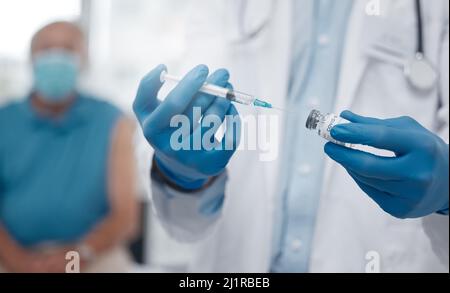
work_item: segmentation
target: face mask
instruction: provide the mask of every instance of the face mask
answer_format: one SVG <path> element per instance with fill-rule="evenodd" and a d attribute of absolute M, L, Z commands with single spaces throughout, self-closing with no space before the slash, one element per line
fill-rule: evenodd
<path fill-rule="evenodd" d="M 54 103 L 62 102 L 68 98 L 75 90 L 77 85 L 77 81 L 80 69 L 80 60 L 75 54 L 62 50 L 50 50 L 39 54 L 35 58 L 33 63 L 34 83 L 34 90 L 39 94 L 41 98 L 46 100 L 47 102 Z"/>

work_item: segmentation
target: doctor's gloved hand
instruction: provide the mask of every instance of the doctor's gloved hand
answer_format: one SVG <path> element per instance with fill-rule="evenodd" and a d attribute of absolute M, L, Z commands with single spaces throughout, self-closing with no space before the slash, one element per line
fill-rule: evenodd
<path fill-rule="evenodd" d="M 347 111 L 340 116 L 353 123 L 340 125 L 332 129 L 331 134 L 335 139 L 346 143 L 366 145 L 381 149 L 393 151 L 397 156 L 391 158 L 381 157 L 329 143 L 325 146 L 325 152 L 344 167 L 364 192 L 368 195 L 385 211 L 395 217 L 403 219 L 423 217 L 435 213 L 448 215 L 449 205 L 449 146 L 440 138 L 423 127 L 412 118 L 406 117 L 384 120 L 362 117 Z"/>
<path fill-rule="evenodd" d="M 237 148 L 240 128 L 239 114 L 233 105 L 226 99 L 200 93 L 199 90 L 206 82 L 223 87 L 232 87 L 229 83 L 229 73 L 223 69 L 217 71 L 208 77 L 209 71 L 207 67 L 203 65 L 198 66 L 188 73 L 182 81 L 172 90 L 164 101 L 158 101 L 157 96 L 162 86 L 161 75 L 163 71 L 167 71 L 166 66 L 160 65 L 148 74 L 141 82 L 133 108 L 142 128 L 145 137 L 155 151 L 155 162 L 159 171 L 172 183 L 185 190 L 196 190 L 201 188 L 213 178 L 223 173 L 227 165 Z M 220 142 L 215 139 L 214 135 L 219 125 L 230 120 L 234 121 L 233 127 L 227 127 L 224 138 Z M 180 139 L 183 146 L 180 150 Z"/>

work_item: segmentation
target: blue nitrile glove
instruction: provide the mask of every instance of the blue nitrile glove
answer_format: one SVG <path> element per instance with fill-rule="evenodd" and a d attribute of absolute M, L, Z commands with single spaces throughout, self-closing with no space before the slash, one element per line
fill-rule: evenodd
<path fill-rule="evenodd" d="M 217 71 L 208 78 L 209 71 L 207 67 L 202 65 L 196 67 L 170 92 L 166 99 L 162 102 L 157 99 L 158 93 L 162 86 L 161 73 L 167 70 L 164 65 L 160 65 L 148 74 L 141 82 L 133 108 L 143 130 L 144 135 L 155 151 L 155 159 L 159 170 L 180 188 L 191 190 L 199 189 L 212 177 L 219 175 L 223 172 L 232 156 L 237 149 L 240 129 L 238 113 L 234 106 L 226 99 L 199 93 L 199 90 L 205 82 L 224 87 L 230 87 L 229 81 L 229 73 L 223 69 Z M 215 115 L 223 121 L 227 118 L 235 118 L 238 122 L 235 128 L 227 129 L 223 141 L 219 142 L 214 139 L 213 143 L 222 146 L 222 150 L 212 149 L 205 149 L 202 143 L 200 149 L 193 150 L 193 143 L 194 137 L 201 138 L 211 128 L 203 127 L 198 127 L 198 122 L 201 117 L 193 117 L 193 107 L 201 108 L 201 113 L 204 118 L 210 115 Z M 170 127 L 171 119 L 177 115 L 183 115 L 189 119 L 191 126 L 191 131 L 187 138 L 190 143 L 191 150 L 173 150 L 171 142 L 174 132 L 180 129 Z"/>
<path fill-rule="evenodd" d="M 423 127 L 412 118 L 406 117 L 384 120 L 362 117 L 347 111 L 340 116 L 354 123 L 339 125 L 333 128 L 330 134 L 337 140 L 354 144 L 361 144 L 392 151 L 397 155 L 392 158 L 381 157 L 329 143 L 325 147 L 325 152 L 346 169 L 363 191 L 367 194 L 386 212 L 397 218 L 419 218 L 435 213 L 448 214 L 449 204 L 449 146 L 440 138 Z"/>

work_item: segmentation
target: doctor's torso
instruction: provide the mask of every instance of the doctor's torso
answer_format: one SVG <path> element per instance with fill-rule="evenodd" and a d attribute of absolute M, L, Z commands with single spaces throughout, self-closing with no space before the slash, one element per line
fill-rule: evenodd
<path fill-rule="evenodd" d="M 448 82 L 427 92 L 419 92 L 409 85 L 402 67 L 388 59 L 372 59 L 366 53 L 368 48 L 390 41 L 390 46 L 402 53 L 405 59 L 414 56 L 417 47 L 416 18 L 413 1 L 380 1 L 385 14 L 382 19 L 366 14 L 367 0 L 354 3 L 348 26 L 347 36 L 342 57 L 338 88 L 333 112 L 338 113 L 348 108 L 360 114 L 384 118 L 411 116 L 429 129 L 442 132 L 444 136 L 448 130 Z M 367 264 L 367 255 L 374 250 L 380 255 L 381 269 L 386 272 L 448 271 L 448 265 L 443 264 L 435 253 L 434 247 L 424 230 L 422 220 L 399 221 L 387 215 L 360 190 L 343 169 L 327 160 L 322 185 L 311 255 L 310 271 L 364 272 Z M 283 172 L 280 160 L 261 162 L 256 152 L 238 152 L 230 165 L 223 219 L 213 235 L 200 245 L 199 256 L 192 265 L 192 271 L 266 271 L 270 269 L 276 206 L 280 196 L 279 174 Z M 226 48 L 202 52 L 201 58 L 191 60 L 211 60 L 212 64 L 229 68 L 236 87 L 268 98 L 273 104 L 283 107 L 286 103 L 292 52 L 292 1 L 280 1 L 271 13 L 270 25 L 258 36 L 246 42 L 234 42 L 238 29 L 235 20 L 215 21 L 216 26 L 209 27 L 212 31 L 222 29 L 226 41 L 218 42 Z M 424 7 L 424 28 L 427 36 L 425 41 L 427 58 L 440 71 L 442 80 L 448 79 L 448 44 L 448 2 L 436 1 Z M 249 1 L 258 24 L 258 13 L 265 16 L 271 1 Z M 278 132 L 280 136 L 278 150 L 282 151 L 285 125 L 280 123 Z M 256 114 L 253 109 L 239 108 L 242 114 Z M 443 105 L 443 111 L 439 111 L 439 104 Z M 283 122 L 283 114 L 277 114 Z M 448 219 L 444 219 L 444 226 L 448 224 Z"/>

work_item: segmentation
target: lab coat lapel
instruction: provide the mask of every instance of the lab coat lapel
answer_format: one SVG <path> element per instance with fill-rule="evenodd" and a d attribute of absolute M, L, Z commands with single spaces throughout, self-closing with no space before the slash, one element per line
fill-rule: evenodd
<path fill-rule="evenodd" d="M 338 114 L 343 111 L 349 109 L 352 105 L 356 96 L 357 91 L 361 83 L 365 70 L 368 66 L 369 60 L 367 53 L 368 49 L 375 40 L 379 39 L 380 35 L 385 33 L 385 18 L 389 10 L 399 2 L 399 0 L 380 0 L 380 11 L 381 15 L 368 15 L 367 8 L 374 0 L 362 0 L 360 1 L 354 1 L 353 11 L 348 26 L 348 30 L 346 36 L 346 42 L 343 53 L 338 91 L 334 112 Z"/>
<path fill-rule="evenodd" d="M 369 0 L 363 1 L 354 1 L 353 9 L 349 23 L 348 28 L 341 67 L 340 78 L 334 111 L 334 113 L 339 114 L 343 111 L 350 108 L 353 102 L 356 97 L 356 93 L 361 82 L 365 70 L 368 64 L 368 60 L 364 53 L 365 48 L 367 47 L 368 37 L 363 37 L 363 34 L 371 34 L 367 30 L 366 24 L 369 18 L 377 16 L 370 16 L 366 14 L 366 8 Z M 327 159 L 324 176 L 324 187 L 328 186 L 333 169 L 333 168 L 337 166 L 331 159 Z"/>
<path fill-rule="evenodd" d="M 367 1 L 355 1 L 355 2 L 348 26 L 348 30 L 346 36 L 346 42 L 342 59 L 339 84 L 335 107 L 335 113 L 339 114 L 340 112 L 349 108 L 355 99 L 355 95 L 362 78 L 365 69 L 368 63 L 364 53 L 365 43 L 368 39 L 363 37 L 363 33 L 371 33 L 366 31 L 366 23 L 368 18 L 372 16 L 366 16 L 365 10 Z"/>
<path fill-rule="evenodd" d="M 268 50 L 260 50 L 263 52 L 259 57 L 261 84 L 261 93 L 267 96 L 269 101 L 278 107 L 285 108 L 287 98 L 289 74 L 291 57 L 291 1 L 276 1 L 277 5 L 270 31 L 267 35 L 268 41 L 265 43 L 270 45 Z M 259 189 L 265 196 L 261 200 L 266 200 L 266 211 L 264 212 L 267 218 L 266 225 L 266 244 L 260 246 L 263 254 L 267 256 L 264 260 L 264 265 L 269 271 L 272 249 L 272 244 L 274 228 L 273 226 L 276 222 L 275 216 L 276 204 L 279 200 L 280 192 L 280 180 L 279 176 L 280 172 L 280 168 L 283 137 L 284 133 L 284 113 L 277 111 L 267 111 L 263 110 L 258 114 L 278 115 L 277 139 L 277 143 L 278 154 L 275 160 L 262 163 L 265 180 L 262 184 Z M 262 198 L 263 194 L 259 194 Z"/>
<path fill-rule="evenodd" d="M 276 14 L 273 19 L 273 27 L 270 28 L 271 32 L 267 37 L 272 38 L 267 42 L 271 44 L 271 50 L 265 51 L 260 63 L 261 65 L 260 72 L 263 72 L 260 79 L 266 82 L 262 84 L 263 92 L 267 94 L 270 101 L 276 106 L 284 109 L 286 105 L 291 57 L 291 43 L 292 37 L 291 18 L 291 1 L 277 1 L 277 6 L 274 12 Z M 283 137 L 284 131 L 284 113 L 277 111 L 270 111 L 263 114 L 278 115 L 278 125 L 277 129 L 278 139 L 278 155 L 276 160 L 264 163 L 265 167 L 265 176 L 269 195 L 277 197 L 278 193 L 279 173 L 280 167 Z"/>

